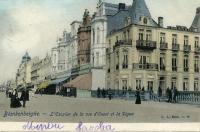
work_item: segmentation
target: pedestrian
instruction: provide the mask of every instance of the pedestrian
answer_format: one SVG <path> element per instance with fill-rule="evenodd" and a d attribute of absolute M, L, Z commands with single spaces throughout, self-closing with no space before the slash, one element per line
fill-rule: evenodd
<path fill-rule="evenodd" d="M 141 104 L 140 91 L 141 90 L 137 89 L 136 94 L 136 99 L 135 104 Z"/>
<path fill-rule="evenodd" d="M 176 86 L 173 90 L 174 93 L 173 100 L 175 104 L 177 102 L 176 98 L 178 93 Z"/>
<path fill-rule="evenodd" d="M 170 91 L 169 86 L 166 90 L 166 95 L 168 100 L 166 101 L 169 102 L 169 93 Z"/>
<path fill-rule="evenodd" d="M 172 87 L 169 91 L 169 98 L 168 102 L 170 102 L 171 104 L 172 100 L 172 89 L 173 91 Z"/>
<path fill-rule="evenodd" d="M 97 93 L 97 98 L 100 98 L 100 88 L 98 86 Z"/>
<path fill-rule="evenodd" d="M 105 91 L 103 87 L 102 94 L 103 98 L 105 98 L 106 94 L 105 96 Z"/>
<path fill-rule="evenodd" d="M 108 94 L 109 100 L 113 99 L 112 98 L 112 92 L 110 88 L 109 87 Z"/>
<path fill-rule="evenodd" d="M 25 107 L 27 97 L 26 92 L 24 89 L 21 94 L 20 100 L 23 101 L 23 107 Z"/>
<path fill-rule="evenodd" d="M 26 101 L 29 101 L 29 90 L 26 90 Z"/>
<path fill-rule="evenodd" d="M 11 95 L 11 100 L 10 107 L 12 108 L 16 108 L 21 107 L 21 104 L 18 97 L 18 93 L 16 89 L 15 89 Z"/>

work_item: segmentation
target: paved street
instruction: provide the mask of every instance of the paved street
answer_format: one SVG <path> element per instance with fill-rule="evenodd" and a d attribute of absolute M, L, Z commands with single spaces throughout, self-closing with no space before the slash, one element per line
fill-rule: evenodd
<path fill-rule="evenodd" d="M 106 99 L 82 98 L 70 98 L 58 96 L 42 95 L 44 96 L 37 95 L 31 96 L 30 100 L 27 104 L 26 108 L 21 108 L 13 109 L 9 108 L 10 99 L 6 98 L 4 93 L 0 93 L 0 121 L 29 121 L 52 122 L 76 122 L 80 121 L 87 122 L 125 122 L 129 123 L 134 122 L 155 122 L 153 123 L 162 122 L 195 122 L 200 121 L 200 106 L 195 105 L 179 104 L 173 104 L 154 102 L 144 102 L 140 105 L 135 105 L 134 101 L 118 100 L 114 100 L 110 101 Z M 33 113 L 39 113 L 39 115 L 31 117 L 27 116 L 10 116 L 4 117 L 6 112 L 15 112 L 19 113 L 23 112 L 28 113 L 28 112 Z"/>

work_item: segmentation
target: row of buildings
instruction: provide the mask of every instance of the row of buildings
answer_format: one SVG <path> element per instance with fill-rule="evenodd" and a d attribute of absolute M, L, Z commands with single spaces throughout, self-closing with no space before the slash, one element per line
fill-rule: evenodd
<path fill-rule="evenodd" d="M 200 36 L 200 8 L 196 8 L 196 15 L 191 27 L 180 26 L 172 27 L 173 26 L 164 27 L 164 17 L 159 17 L 157 21 L 152 18 L 148 8 L 144 0 L 133 0 L 132 5 L 127 5 L 123 3 L 116 4 L 108 3 L 103 0 L 99 0 L 97 4 L 96 12 L 91 15 L 87 9 L 84 12 L 82 21 L 74 21 L 70 24 L 71 28 L 71 31 L 64 30 L 62 35 L 57 40 L 57 45 L 51 49 L 51 56 L 47 55 L 44 59 L 40 59 L 37 57 L 31 59 L 27 53 L 23 56 L 22 61 L 17 72 L 16 81 L 18 87 L 29 87 L 33 86 L 37 88 L 44 88 L 51 85 L 57 90 L 62 86 L 69 87 L 75 87 L 84 90 L 97 90 L 97 88 L 109 88 L 118 90 L 125 89 L 134 89 L 143 87 L 147 90 L 152 88 L 155 92 L 160 86 L 164 91 L 168 87 L 175 87 L 182 91 L 198 91 L 200 84 L 199 64 L 200 54 L 199 40 Z"/>

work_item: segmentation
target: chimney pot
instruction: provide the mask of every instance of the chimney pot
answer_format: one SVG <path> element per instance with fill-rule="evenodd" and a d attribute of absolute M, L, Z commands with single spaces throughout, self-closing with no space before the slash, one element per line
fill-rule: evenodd
<path fill-rule="evenodd" d="M 159 27 L 164 27 L 163 21 L 163 17 L 158 17 L 158 23 Z"/>

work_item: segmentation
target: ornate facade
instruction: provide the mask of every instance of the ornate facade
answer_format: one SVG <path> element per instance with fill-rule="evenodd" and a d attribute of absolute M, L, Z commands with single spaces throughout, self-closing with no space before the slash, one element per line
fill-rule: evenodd
<path fill-rule="evenodd" d="M 127 10 L 123 4 L 119 5 L 119 12 L 117 13 L 108 20 L 108 25 L 110 25 L 107 40 L 109 44 L 107 49 L 106 64 L 107 69 L 106 80 L 107 80 L 106 87 L 114 89 L 134 89 L 143 87 L 147 90 L 152 88 L 154 92 L 157 92 L 158 87 L 160 87 L 165 91 L 167 87 L 175 87 L 182 91 L 189 91 L 199 90 L 200 81 L 199 78 L 199 65 L 200 51 L 199 44 L 200 34 L 198 30 L 194 29 L 195 21 L 190 29 L 183 26 L 178 26 L 174 27 L 168 26 L 166 29 L 163 24 L 163 18 L 159 17 L 157 22 L 153 20 L 144 0 L 134 0 L 132 6 Z M 197 10 L 197 16 L 198 14 L 198 8 Z M 112 24 L 115 22 L 117 24 Z"/>

